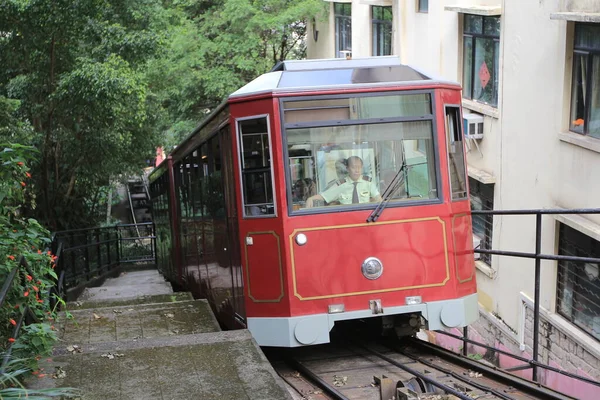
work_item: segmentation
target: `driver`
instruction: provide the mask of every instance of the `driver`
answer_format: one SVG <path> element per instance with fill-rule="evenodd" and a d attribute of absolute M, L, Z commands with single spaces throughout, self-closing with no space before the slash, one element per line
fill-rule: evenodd
<path fill-rule="evenodd" d="M 337 201 L 341 204 L 354 204 L 365 203 L 373 201 L 381 201 L 381 197 L 377 186 L 370 177 L 362 174 L 363 166 L 363 162 L 361 158 L 357 156 L 351 156 L 346 161 L 346 167 L 348 172 L 348 176 L 335 182 L 333 186 L 321 193 L 310 197 L 306 201 L 306 207 L 313 207 L 314 200 L 322 200 L 328 203 Z"/>

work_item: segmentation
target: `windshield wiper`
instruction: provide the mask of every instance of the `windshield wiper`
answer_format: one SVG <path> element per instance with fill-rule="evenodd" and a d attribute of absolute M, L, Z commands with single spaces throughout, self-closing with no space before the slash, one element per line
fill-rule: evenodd
<path fill-rule="evenodd" d="M 365 222 L 375 222 L 379 217 L 397 190 L 404 184 L 407 179 L 408 170 L 419 165 L 425 165 L 428 163 L 426 162 L 417 163 L 408 165 L 404 161 L 401 167 L 388 186 L 384 191 L 382 195 L 382 199 L 373 212 L 369 216 Z M 409 185 L 406 186 L 406 198 L 409 199 L 413 197 L 423 197 L 420 194 L 415 196 L 411 195 L 410 192 Z"/>
<path fill-rule="evenodd" d="M 382 194 L 382 199 L 377 206 L 369 216 L 366 221 L 367 223 L 372 222 L 376 222 L 379 217 L 390 200 L 395 192 L 401 187 L 404 182 L 406 178 L 404 171 L 406 170 L 407 166 L 405 162 L 403 162 L 401 167 L 398 171 Z"/>

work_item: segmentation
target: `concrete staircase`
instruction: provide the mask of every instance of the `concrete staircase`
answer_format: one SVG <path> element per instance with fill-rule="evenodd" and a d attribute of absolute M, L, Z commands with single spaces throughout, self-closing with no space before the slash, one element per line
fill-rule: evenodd
<path fill-rule="evenodd" d="M 64 386 L 81 388 L 85 400 L 117 399 L 288 399 L 290 395 L 247 330 L 222 332 L 206 300 L 194 300 L 189 293 L 173 293 L 170 287 L 156 271 L 137 271 L 122 274 L 119 278 L 109 279 L 102 287 L 86 289 L 78 301 L 67 304 L 73 319 L 62 318 L 59 324 L 60 341 L 51 360 L 43 361 L 45 376 L 40 379 L 29 379 L 27 387 L 46 388 Z"/>

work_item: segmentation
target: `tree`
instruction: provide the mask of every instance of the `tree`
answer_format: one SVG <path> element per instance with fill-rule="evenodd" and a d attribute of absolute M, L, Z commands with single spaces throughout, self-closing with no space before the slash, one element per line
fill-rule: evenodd
<path fill-rule="evenodd" d="M 40 162 L 34 167 L 40 208 L 31 211 L 53 229 L 72 227 L 88 220 L 90 204 L 97 190 L 117 174 L 143 165 L 144 160 L 152 157 L 155 146 L 159 141 L 152 110 L 158 106 L 149 96 L 144 74 L 148 59 L 159 52 L 169 16 L 158 0 L 98 0 L 82 1 L 60 0 L 3 0 L 0 4 L 0 61 L 4 68 L 0 72 L 0 95 L 18 102 L 18 113 L 22 120 L 31 121 L 32 132 L 29 142 L 40 149 Z"/>
<path fill-rule="evenodd" d="M 269 71 L 279 60 L 305 58 L 306 21 L 318 15 L 326 15 L 326 3 L 321 0 L 221 0 L 205 1 L 183 0 L 177 3 L 181 18 L 176 27 L 171 30 L 167 57 L 154 60 L 150 68 L 152 88 L 157 93 L 170 117 L 171 123 L 168 129 L 173 144 L 184 138 L 199 121 L 228 95 L 258 76 Z"/>

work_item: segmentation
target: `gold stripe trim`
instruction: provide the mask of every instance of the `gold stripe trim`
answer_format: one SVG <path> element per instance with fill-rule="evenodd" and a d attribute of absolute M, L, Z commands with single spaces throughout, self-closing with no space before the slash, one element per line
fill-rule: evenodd
<path fill-rule="evenodd" d="M 428 217 L 424 218 L 420 218 L 369 223 L 365 223 L 319 227 L 302 229 L 295 229 L 289 236 L 292 273 L 292 279 L 294 294 L 297 298 L 303 301 L 342 297 L 346 297 L 350 296 L 379 293 L 384 293 L 396 291 L 432 287 L 438 287 L 445 286 L 450 279 L 449 268 L 449 264 L 448 247 L 445 221 L 438 217 Z M 377 226 L 393 224 L 398 224 L 416 222 L 422 222 L 425 221 L 438 221 L 442 226 L 442 234 L 444 246 L 444 254 L 446 270 L 446 278 L 440 283 L 392 288 L 376 290 L 344 293 L 340 293 L 329 295 L 306 297 L 301 296 L 298 292 L 297 287 L 296 273 L 294 253 L 294 243 L 293 238 L 298 232 L 302 232 L 322 230 L 331 230 L 367 226 Z"/>
<path fill-rule="evenodd" d="M 274 299 L 257 299 L 252 295 L 250 277 L 248 255 L 248 246 L 246 243 L 244 244 L 246 277 L 247 277 L 248 296 L 253 302 L 258 303 L 276 303 L 280 302 L 284 295 L 283 272 L 282 260 L 281 253 L 281 247 L 280 238 L 275 231 L 262 231 L 258 232 L 248 232 L 245 237 L 249 237 L 253 235 L 262 235 L 269 234 L 274 236 L 277 241 L 277 245 L 279 266 L 280 294 L 278 298 Z"/>

